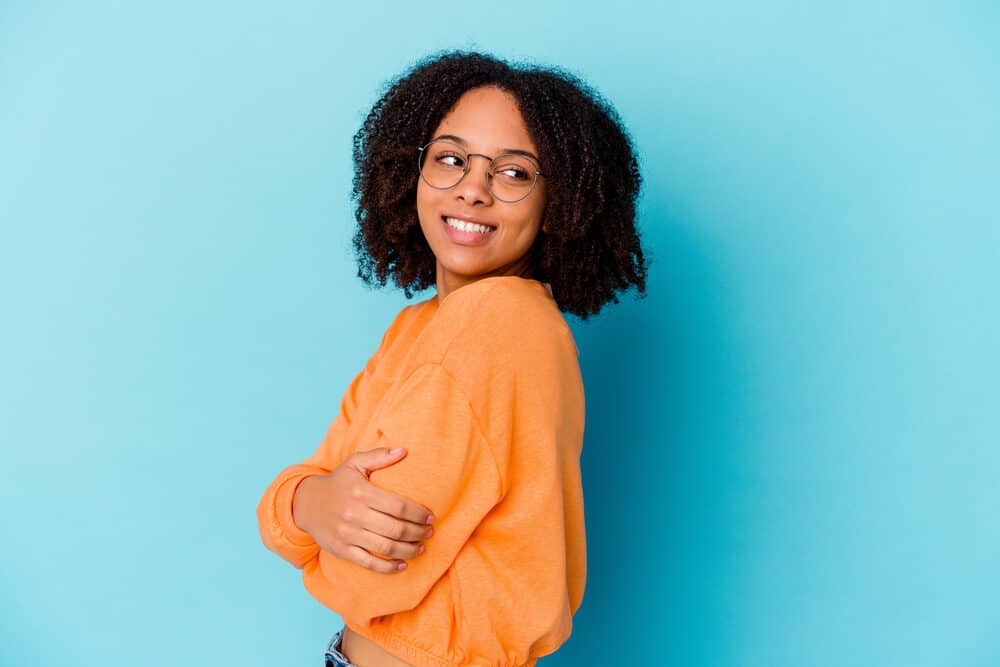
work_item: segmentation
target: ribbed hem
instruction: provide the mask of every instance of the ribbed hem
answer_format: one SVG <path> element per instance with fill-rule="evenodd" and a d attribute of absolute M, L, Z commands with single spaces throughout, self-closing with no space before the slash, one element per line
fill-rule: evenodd
<path fill-rule="evenodd" d="M 378 644 L 401 659 L 409 663 L 414 667 L 468 667 L 460 663 L 428 653 L 423 649 L 411 644 L 407 639 L 391 634 L 386 630 L 377 626 L 371 626 L 366 629 L 345 620 L 345 624 L 353 631 Z M 533 659 L 525 663 L 504 665 L 502 667 L 535 667 L 538 659 Z"/>

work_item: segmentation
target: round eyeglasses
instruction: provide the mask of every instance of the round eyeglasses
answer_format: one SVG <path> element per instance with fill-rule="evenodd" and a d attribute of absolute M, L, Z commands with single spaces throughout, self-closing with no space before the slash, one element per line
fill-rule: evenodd
<path fill-rule="evenodd" d="M 456 186 L 468 172 L 470 167 L 471 157 L 476 156 L 490 160 L 486 173 L 487 187 L 493 196 L 502 201 L 509 203 L 517 202 L 527 197 L 534 189 L 538 176 L 544 176 L 535 160 L 529 156 L 517 153 L 505 153 L 492 158 L 486 155 L 468 152 L 459 145 L 449 140 L 439 139 L 419 148 L 418 167 L 421 178 L 432 188 L 444 190 Z"/>

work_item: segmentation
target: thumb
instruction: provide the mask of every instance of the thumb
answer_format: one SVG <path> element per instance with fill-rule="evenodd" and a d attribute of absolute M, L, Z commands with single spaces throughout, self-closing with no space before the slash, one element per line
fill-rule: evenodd
<path fill-rule="evenodd" d="M 355 464 L 358 468 L 367 473 L 393 464 L 400 460 L 406 455 L 406 448 L 397 448 L 390 451 L 386 446 L 373 449 L 354 453 Z"/>

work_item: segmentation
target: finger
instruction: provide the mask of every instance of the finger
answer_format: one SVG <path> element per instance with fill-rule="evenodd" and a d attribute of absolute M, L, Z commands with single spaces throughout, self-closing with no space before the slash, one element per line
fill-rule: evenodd
<path fill-rule="evenodd" d="M 424 551 L 422 543 L 418 542 L 397 541 L 371 531 L 361 529 L 354 543 L 371 553 L 384 557 L 408 560 L 419 556 Z"/>
<path fill-rule="evenodd" d="M 353 545 L 346 548 L 344 555 L 345 559 L 355 563 L 367 569 L 377 572 L 389 574 L 400 572 L 400 563 L 405 570 L 405 562 L 396 560 L 386 560 L 378 557 L 358 546 Z"/>
<path fill-rule="evenodd" d="M 393 541 L 404 542 L 417 542 L 430 537 L 433 533 L 433 527 L 423 524 L 419 524 L 399 519 L 374 509 L 369 508 L 354 524 L 358 527 Z"/>
<path fill-rule="evenodd" d="M 371 471 L 392 465 L 405 457 L 407 449 L 403 448 L 399 448 L 391 450 L 385 447 L 380 447 L 371 450 L 367 450 L 354 453 L 351 458 L 354 465 L 365 473 L 366 478 Z"/>
<path fill-rule="evenodd" d="M 368 506 L 391 516 L 420 525 L 430 524 L 433 519 L 432 513 L 427 508 L 420 504 L 380 488 L 370 482 L 364 489 L 363 496 L 367 501 Z"/>

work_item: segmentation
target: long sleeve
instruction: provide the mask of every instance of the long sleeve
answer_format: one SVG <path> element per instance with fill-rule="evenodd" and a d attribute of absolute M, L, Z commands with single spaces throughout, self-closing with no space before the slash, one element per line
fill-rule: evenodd
<path fill-rule="evenodd" d="M 427 363 L 415 369 L 373 421 L 371 426 L 380 446 L 409 448 L 407 456 L 395 465 L 372 472 L 370 480 L 377 485 L 427 506 L 435 516 L 435 533 L 424 554 L 408 561 L 408 567 L 400 573 L 390 575 L 374 572 L 350 562 L 321 553 L 306 564 L 304 574 L 307 587 L 321 589 L 329 598 L 329 605 L 347 618 L 363 621 L 416 607 L 451 565 L 462 547 L 487 513 L 501 498 L 501 477 L 489 443 L 484 437 L 468 400 L 448 371 L 438 363 Z"/>
<path fill-rule="evenodd" d="M 348 387 L 341 401 L 340 409 L 315 453 L 303 462 L 285 468 L 266 489 L 257 507 L 258 526 L 261 538 L 266 547 L 300 569 L 310 560 L 316 557 L 319 547 L 309 534 L 299 528 L 293 521 L 292 504 L 297 487 L 308 476 L 329 473 L 353 452 L 345 452 L 343 446 L 344 435 L 351 424 L 363 386 L 373 375 L 381 347 L 361 372 L 357 374 Z"/>
<path fill-rule="evenodd" d="M 404 310 L 380 348 L 377 371 L 356 377 L 322 445 L 312 457 L 283 471 L 269 488 L 258 509 L 262 537 L 267 546 L 300 568 L 304 585 L 311 595 L 358 633 L 415 667 L 534 667 L 537 658 L 555 651 L 571 634 L 573 613 L 579 608 L 586 580 L 586 545 L 580 460 L 584 422 L 584 394 L 575 341 L 552 296 L 536 281 L 509 275 L 481 279 L 440 299 L 434 297 Z M 407 569 L 391 574 L 378 573 L 319 549 L 291 520 L 291 502 L 297 485 L 309 474 L 326 474 L 354 451 L 378 447 L 407 447 L 407 455 L 392 465 L 371 472 L 369 480 L 379 488 L 427 507 L 435 516 L 433 536 L 426 540 L 427 551 L 407 561 Z"/>

